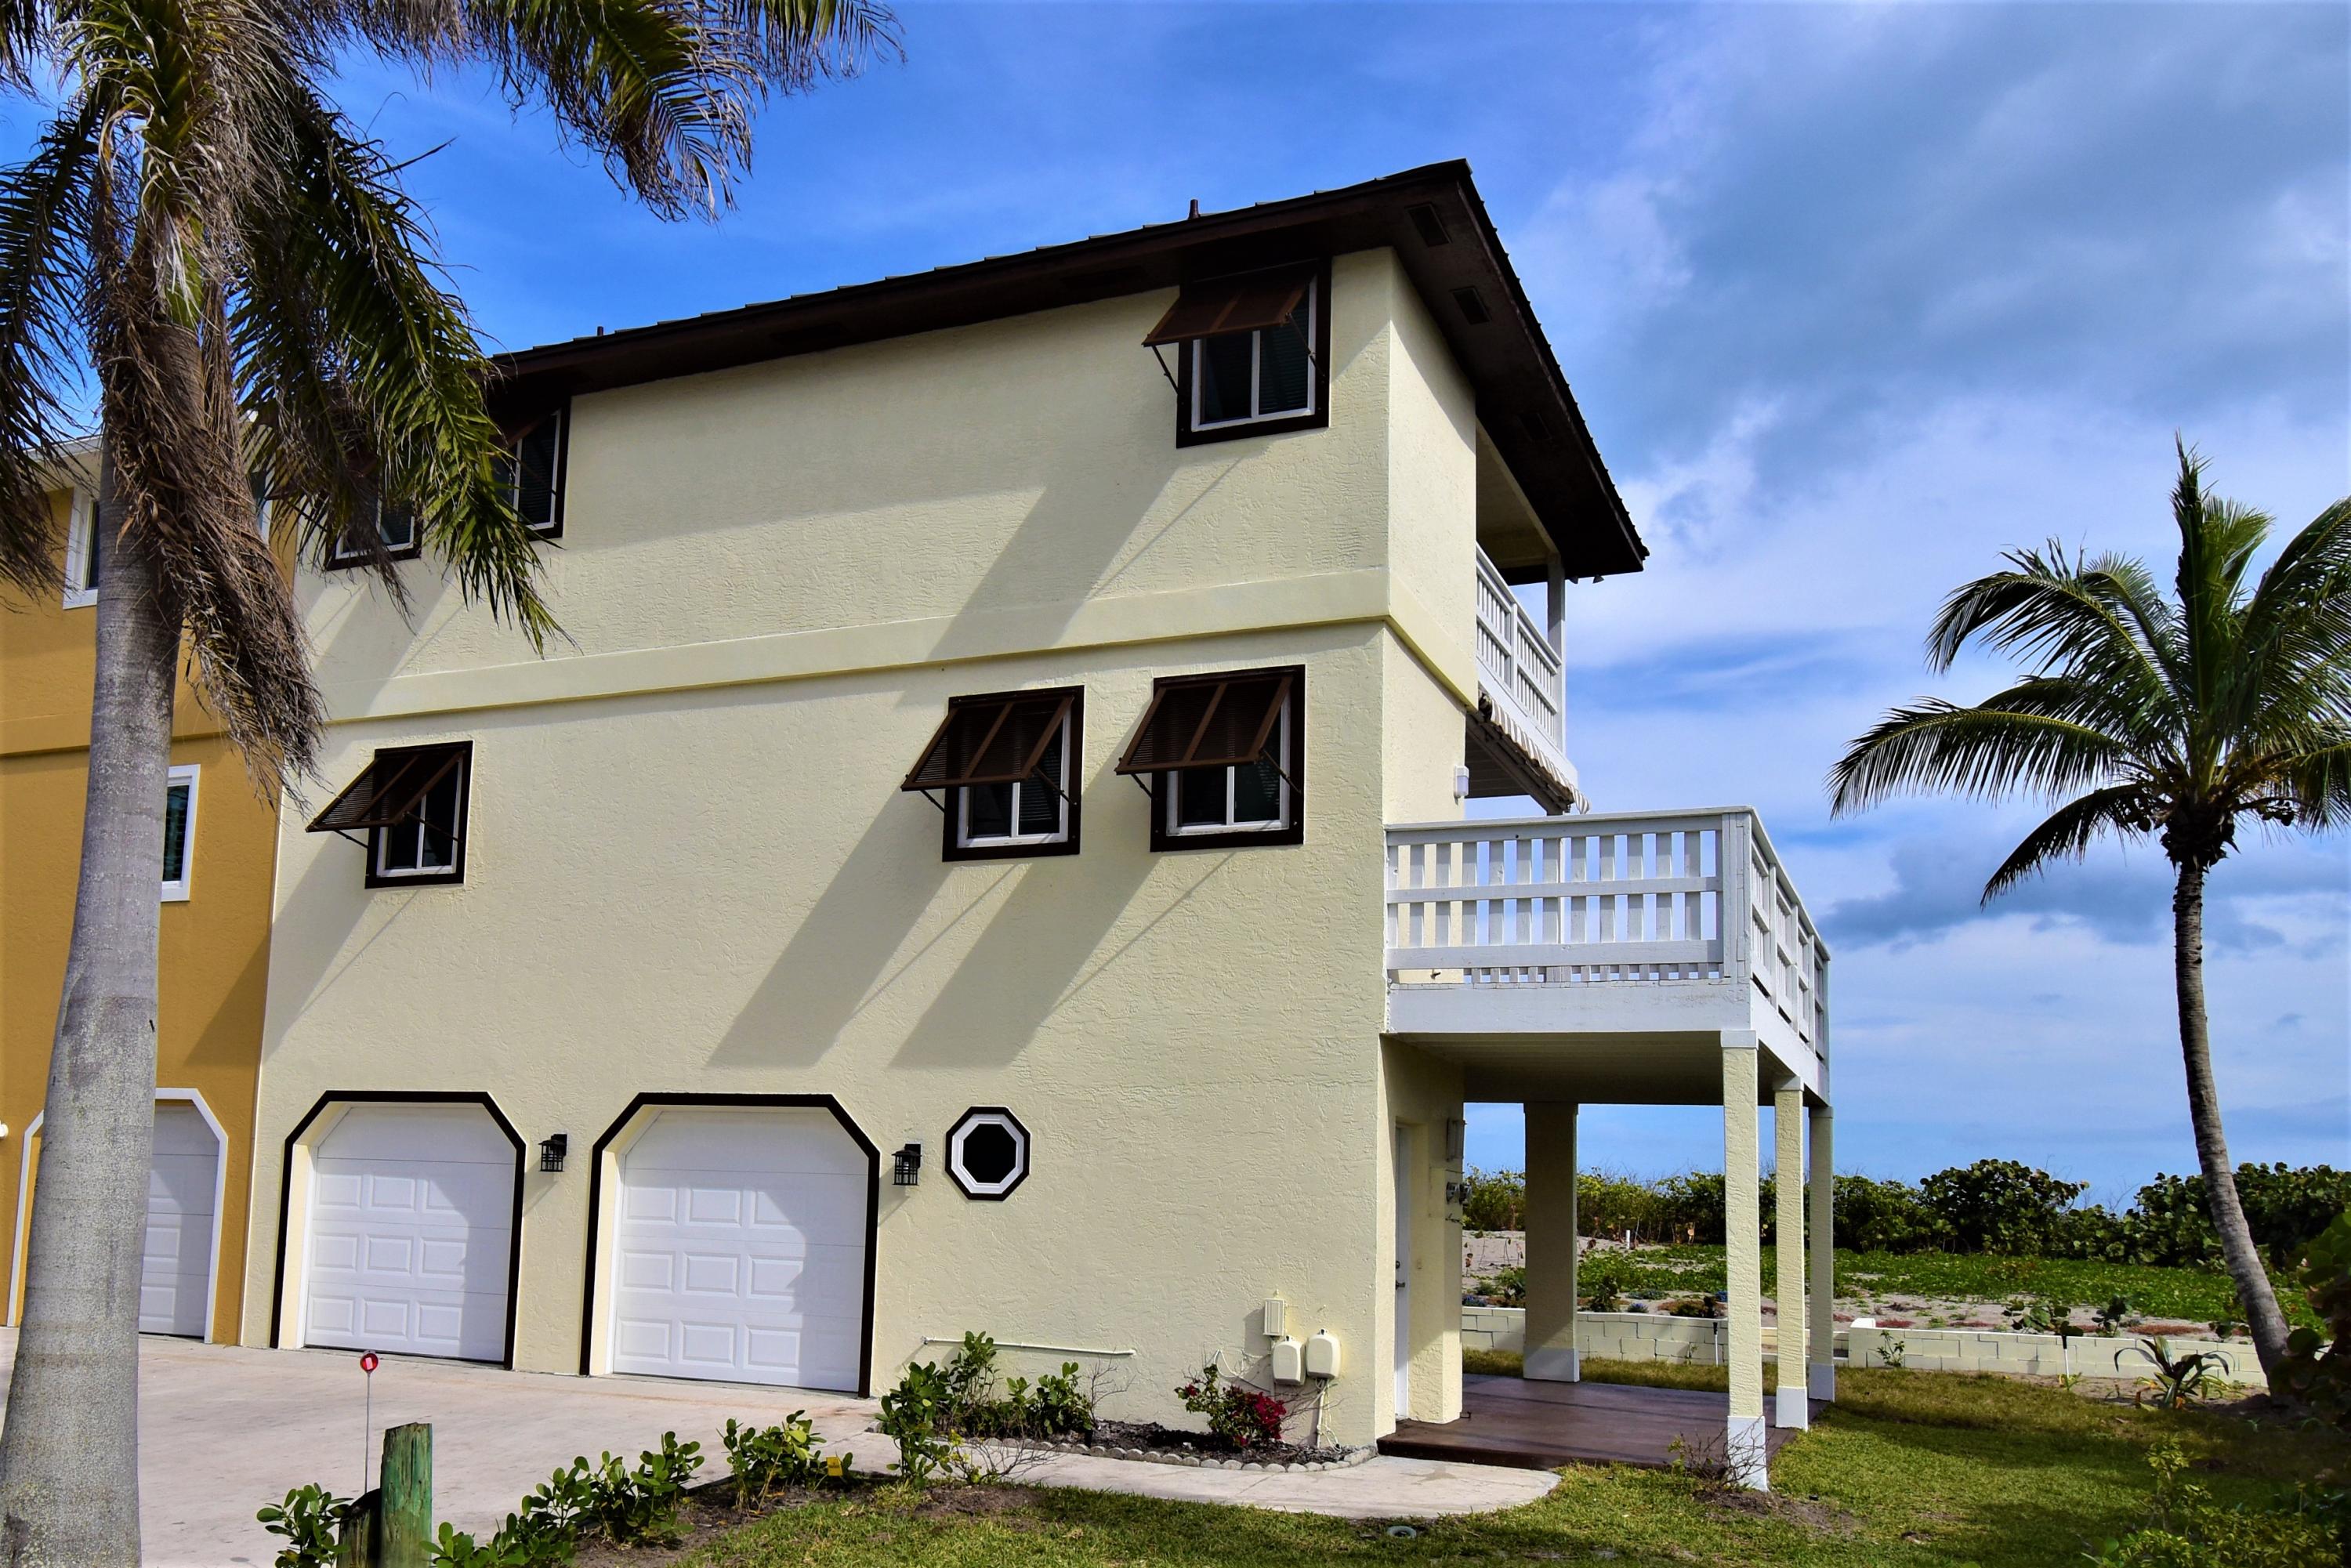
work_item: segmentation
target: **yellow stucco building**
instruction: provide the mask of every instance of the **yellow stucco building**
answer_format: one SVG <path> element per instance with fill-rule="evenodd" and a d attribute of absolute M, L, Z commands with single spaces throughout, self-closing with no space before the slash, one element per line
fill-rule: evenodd
<path fill-rule="evenodd" d="M 260 1057 L 277 813 L 255 789 L 241 761 L 183 680 L 178 693 L 160 925 L 156 1148 L 140 1316 L 142 1331 L 235 1341 L 242 1317 L 253 1114 Z M 54 499 L 66 591 L 41 602 L 15 601 L 0 612 L 0 1178 L 9 1271 L 7 1322 L 16 1322 L 22 1301 L 27 1209 L 37 1183 L 40 1122 L 75 903 L 86 780 L 99 553 L 92 538 L 90 475 L 63 474 Z"/>

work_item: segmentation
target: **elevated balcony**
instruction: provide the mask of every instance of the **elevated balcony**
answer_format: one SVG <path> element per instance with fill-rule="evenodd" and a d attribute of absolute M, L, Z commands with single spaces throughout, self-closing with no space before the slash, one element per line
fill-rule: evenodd
<path fill-rule="evenodd" d="M 1472 796 L 1531 795 L 1551 810 L 1565 810 L 1581 801 L 1576 772 L 1565 755 L 1563 663 L 1555 631 L 1549 633 L 1527 613 L 1495 562 L 1481 549 L 1477 551 L 1476 653 L 1479 674 L 1479 710 L 1469 718 L 1468 753 Z"/>
<path fill-rule="evenodd" d="M 1395 826 L 1386 831 L 1386 967 L 1389 1034 L 1466 1064 L 1471 1099 L 1707 1103 L 1719 1098 L 1723 1038 L 1747 1032 L 1818 1099 L 1827 1096 L 1827 950 L 1754 810 L 1733 808 L 1665 813 L 1624 813 Z"/>

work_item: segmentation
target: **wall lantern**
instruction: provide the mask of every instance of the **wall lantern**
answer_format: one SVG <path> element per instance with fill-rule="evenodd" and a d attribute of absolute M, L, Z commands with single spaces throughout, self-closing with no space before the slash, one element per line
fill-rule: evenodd
<path fill-rule="evenodd" d="M 918 1185 L 922 1158 L 922 1145 L 916 1142 L 909 1142 L 895 1151 L 893 1159 L 893 1185 L 899 1186 L 914 1186 Z"/>
<path fill-rule="evenodd" d="M 539 1143 L 539 1169 L 543 1172 L 559 1172 L 562 1170 L 568 1152 L 568 1134 L 557 1132 Z"/>

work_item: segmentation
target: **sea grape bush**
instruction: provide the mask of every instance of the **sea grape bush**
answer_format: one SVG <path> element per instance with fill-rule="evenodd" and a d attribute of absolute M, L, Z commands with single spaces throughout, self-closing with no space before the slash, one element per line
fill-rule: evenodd
<path fill-rule="evenodd" d="M 1063 1363 L 1058 1373 L 1040 1375 L 1033 1385 L 1025 1376 L 1006 1378 L 999 1395 L 996 1343 L 986 1333 L 967 1332 L 960 1345 L 943 1364 L 911 1363 L 895 1387 L 883 1396 L 880 1429 L 898 1446 L 900 1458 L 893 1467 L 902 1478 L 919 1486 L 938 1474 L 975 1474 L 984 1469 L 993 1450 L 967 1448 L 969 1441 L 994 1438 L 1040 1438 L 1092 1433 L 1096 1420 L 1093 1385 L 1082 1379 L 1078 1363 Z"/>
<path fill-rule="evenodd" d="M 286 1539 L 287 1544 L 275 1555 L 275 1568 L 329 1568 L 336 1555 L 338 1531 L 354 1500 L 337 1496 L 314 1483 L 289 1490 L 280 1503 L 260 1508 L 256 1516 L 268 1532 Z"/>
<path fill-rule="evenodd" d="M 2217 1266 L 2220 1249 L 2207 1215 L 2202 1176 L 2161 1175 L 2139 1189 L 2131 1207 L 2119 1210 L 2079 1202 L 2085 1186 L 2013 1161 L 1984 1160 L 1936 1172 L 1915 1184 L 1840 1174 L 1834 1186 L 1833 1219 L 1838 1246 L 1856 1251 L 1975 1253 L 2174 1267 Z M 1648 1243 L 1721 1244 L 1724 1239 L 1724 1186 L 1719 1173 L 1693 1172 L 1646 1181 L 1603 1172 L 1584 1172 L 1578 1176 L 1578 1219 L 1584 1234 Z M 2248 1163 L 2238 1167 L 2237 1184 L 2254 1239 L 2278 1271 L 2289 1270 L 2335 1215 L 2351 1207 L 2351 1171 Z M 1524 1229 L 1526 1218 L 1525 1183 L 1520 1172 L 1472 1169 L 1466 1177 L 1462 1224 L 1471 1230 Z M 1765 1176 L 1761 1191 L 1763 1239 L 1775 1241 L 1776 1184 Z"/>

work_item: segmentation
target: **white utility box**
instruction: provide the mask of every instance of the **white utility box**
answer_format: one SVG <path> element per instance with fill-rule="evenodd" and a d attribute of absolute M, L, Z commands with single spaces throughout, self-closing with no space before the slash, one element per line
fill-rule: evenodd
<path fill-rule="evenodd" d="M 1299 1385 L 1306 1382 L 1303 1365 L 1304 1351 L 1298 1342 L 1285 1335 L 1275 1342 L 1271 1348 L 1270 1364 L 1270 1377 L 1277 1385 Z"/>
<path fill-rule="evenodd" d="M 1338 1376 L 1340 1368 L 1340 1354 L 1338 1342 L 1325 1331 L 1319 1331 L 1306 1342 L 1304 1348 L 1304 1370 L 1309 1377 L 1330 1379 Z"/>

